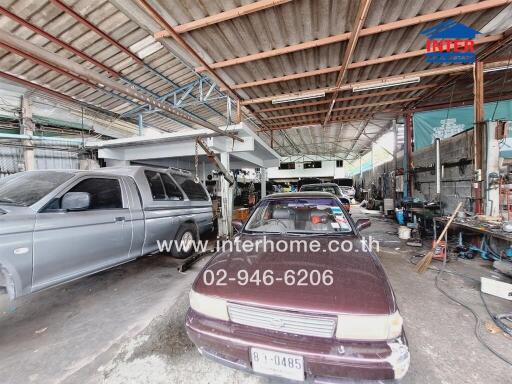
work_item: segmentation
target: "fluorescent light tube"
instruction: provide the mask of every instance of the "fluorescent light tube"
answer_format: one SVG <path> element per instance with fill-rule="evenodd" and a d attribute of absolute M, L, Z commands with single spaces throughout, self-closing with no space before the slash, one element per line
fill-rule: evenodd
<path fill-rule="evenodd" d="M 484 73 L 500 71 L 505 70 L 512 69 L 512 65 L 508 65 L 504 66 L 494 67 L 489 68 L 485 68 L 483 71 Z"/>
<path fill-rule="evenodd" d="M 399 80 L 391 81 L 385 81 L 365 84 L 357 86 L 353 86 L 352 89 L 353 92 L 359 92 L 363 91 L 383 88 L 414 83 L 420 82 L 420 77 L 410 77 Z"/>
<path fill-rule="evenodd" d="M 324 97 L 325 96 L 325 92 L 312 92 L 310 93 L 305 93 L 289 96 L 278 98 L 272 100 L 272 104 L 277 104 L 290 102 L 304 100 L 318 98 Z"/>

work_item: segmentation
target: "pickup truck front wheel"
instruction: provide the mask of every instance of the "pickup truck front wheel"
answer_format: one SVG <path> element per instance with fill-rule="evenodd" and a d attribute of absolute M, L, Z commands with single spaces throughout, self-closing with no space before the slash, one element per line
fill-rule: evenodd
<path fill-rule="evenodd" d="M 175 241 L 171 249 L 171 255 L 176 258 L 184 259 L 190 256 L 194 253 L 194 243 L 198 240 L 198 236 L 196 227 L 192 224 L 184 224 L 178 231 L 176 235 Z"/>

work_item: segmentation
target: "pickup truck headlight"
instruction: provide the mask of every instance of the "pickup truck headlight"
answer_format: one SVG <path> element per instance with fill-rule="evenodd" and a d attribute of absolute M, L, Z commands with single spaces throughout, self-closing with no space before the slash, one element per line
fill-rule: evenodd
<path fill-rule="evenodd" d="M 224 300 L 219 298 L 198 293 L 191 289 L 189 296 L 191 308 L 197 312 L 209 317 L 221 320 L 228 321 L 229 317 L 227 307 L 227 302 Z"/>
<path fill-rule="evenodd" d="M 401 335 L 402 331 L 403 320 L 399 312 L 397 311 L 390 315 L 347 315 L 349 314 L 338 315 L 338 320 L 336 332 L 336 338 L 340 339 L 363 340 L 388 340 L 396 338 Z"/>

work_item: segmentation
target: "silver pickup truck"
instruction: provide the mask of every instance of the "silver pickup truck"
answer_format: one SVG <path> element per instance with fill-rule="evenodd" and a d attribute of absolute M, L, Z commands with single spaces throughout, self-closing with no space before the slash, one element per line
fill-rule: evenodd
<path fill-rule="evenodd" d="M 92 171 L 32 171 L 15 174 L 0 180 L 0 296 L 7 294 L 11 300 L 17 297 L 101 271 L 144 255 L 158 252 L 163 240 L 173 245 L 169 249 L 174 257 L 186 257 L 193 253 L 192 242 L 202 234 L 212 229 L 213 217 L 211 200 L 203 185 L 195 182 L 189 173 L 138 166 L 113 168 L 104 168 Z"/>

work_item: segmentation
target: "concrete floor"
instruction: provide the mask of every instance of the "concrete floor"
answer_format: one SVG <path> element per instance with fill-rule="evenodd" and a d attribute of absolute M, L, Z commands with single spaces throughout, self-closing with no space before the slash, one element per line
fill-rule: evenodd
<path fill-rule="evenodd" d="M 273 381 L 226 368 L 201 357 L 188 339 L 183 326 L 185 313 L 188 306 L 188 290 L 194 278 L 206 260 L 202 261 L 184 275 L 177 272 L 178 262 L 166 256 L 160 255 L 145 258 L 81 280 L 36 294 L 20 300 L 15 311 L 0 319 L 0 384 L 50 383 L 110 384 L 133 383 L 268 383 Z M 430 271 L 418 276 L 409 261 L 410 256 L 421 251 L 401 243 L 391 232 L 396 231 L 395 224 L 372 214 L 372 227 L 364 232 L 382 241 L 380 256 L 393 286 L 403 315 L 412 355 L 411 368 L 402 383 L 512 383 L 512 368 L 494 356 L 481 345 L 474 336 L 474 319 L 470 313 L 441 294 L 434 286 L 435 271 Z M 440 282 L 443 287 L 476 310 L 484 320 L 488 320 L 477 290 L 477 284 L 469 280 L 444 274 Z M 486 262 L 477 259 L 469 261 L 460 260 L 448 265 L 449 269 L 468 274 L 477 278 L 494 274 Z M 512 339 L 500 334 L 490 334 L 482 324 L 481 329 L 483 336 L 494 348 L 512 359 Z M 501 299 L 488 298 L 491 311 L 512 313 L 512 303 Z M 367 213 L 355 208 L 352 213 L 355 218 L 368 217 Z"/>

